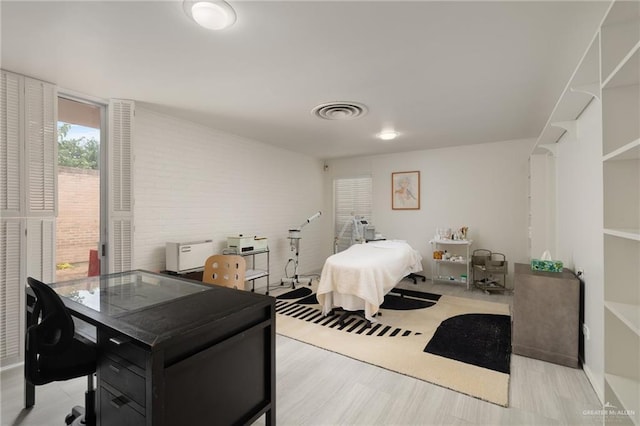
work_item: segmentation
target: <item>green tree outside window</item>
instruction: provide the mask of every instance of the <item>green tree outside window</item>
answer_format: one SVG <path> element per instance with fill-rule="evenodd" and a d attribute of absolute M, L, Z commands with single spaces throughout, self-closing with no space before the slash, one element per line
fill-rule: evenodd
<path fill-rule="evenodd" d="M 99 142 L 94 138 L 87 139 L 86 137 L 74 138 L 70 138 L 68 135 L 71 125 L 67 123 L 60 123 L 58 127 L 58 165 L 77 168 L 98 170 L 99 166 Z"/>

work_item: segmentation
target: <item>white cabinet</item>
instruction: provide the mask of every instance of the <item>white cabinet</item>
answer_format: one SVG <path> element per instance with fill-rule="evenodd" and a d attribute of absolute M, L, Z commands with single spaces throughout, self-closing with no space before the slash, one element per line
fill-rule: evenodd
<path fill-rule="evenodd" d="M 601 28 L 603 135 L 603 221 L 604 259 L 605 401 L 626 413 L 633 424 L 640 425 L 640 179 L 640 3 L 620 1 L 613 4 Z M 605 423 L 620 423 L 620 418 L 615 416 L 605 416 Z"/>
<path fill-rule="evenodd" d="M 443 281 L 454 283 L 461 283 L 466 285 L 468 290 L 470 287 L 470 248 L 472 244 L 473 240 L 461 240 L 435 239 L 430 241 L 433 253 L 432 258 L 433 262 L 432 267 L 432 282 Z M 449 257 L 440 259 L 437 252 L 445 253 L 445 250 Z"/>

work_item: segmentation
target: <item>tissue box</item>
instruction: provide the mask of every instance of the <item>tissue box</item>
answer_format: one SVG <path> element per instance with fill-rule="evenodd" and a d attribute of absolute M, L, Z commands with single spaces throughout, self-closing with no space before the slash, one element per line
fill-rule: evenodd
<path fill-rule="evenodd" d="M 531 269 L 535 271 L 554 272 L 563 272 L 563 262 L 555 260 L 544 260 L 532 259 L 531 262 Z"/>

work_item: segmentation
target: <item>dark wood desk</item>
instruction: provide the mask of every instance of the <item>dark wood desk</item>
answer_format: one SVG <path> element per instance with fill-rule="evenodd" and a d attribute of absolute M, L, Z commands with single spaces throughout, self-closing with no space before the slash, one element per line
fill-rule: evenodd
<path fill-rule="evenodd" d="M 266 412 L 266 424 L 275 424 L 275 300 L 267 296 L 214 286 L 207 286 L 187 280 L 143 271 L 123 273 L 93 277 L 51 285 L 61 297 L 72 315 L 96 327 L 100 357 L 97 372 L 97 425 L 164 425 L 201 424 L 212 425 L 251 424 Z M 33 387 L 27 386 L 25 404 L 33 395 Z M 27 316 L 34 300 L 28 293 Z"/>

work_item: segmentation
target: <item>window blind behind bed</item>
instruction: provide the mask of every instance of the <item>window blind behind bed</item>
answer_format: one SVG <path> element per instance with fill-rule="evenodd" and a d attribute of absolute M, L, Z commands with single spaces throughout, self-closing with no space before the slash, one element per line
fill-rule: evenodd
<path fill-rule="evenodd" d="M 343 178 L 334 179 L 334 200 L 335 212 L 334 223 L 335 225 L 334 234 L 337 239 L 345 224 L 348 224 L 346 230 L 337 242 L 338 251 L 341 251 L 349 247 L 353 230 L 350 224 L 352 220 L 353 216 L 362 216 L 368 220 L 372 220 L 372 180 L 371 176 L 363 176 L 365 177 Z"/>

